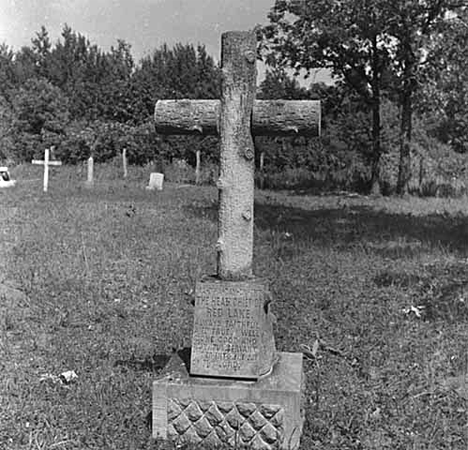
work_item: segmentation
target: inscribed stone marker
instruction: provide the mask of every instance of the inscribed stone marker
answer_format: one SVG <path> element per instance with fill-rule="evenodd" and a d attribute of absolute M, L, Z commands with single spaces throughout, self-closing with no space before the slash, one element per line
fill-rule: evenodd
<path fill-rule="evenodd" d="M 268 307 L 270 295 L 263 280 L 254 280 L 227 282 L 212 278 L 196 283 L 194 328 L 192 342 L 191 374 L 196 375 L 229 377 L 255 379 L 269 372 L 276 356 L 275 351 L 272 326 L 266 311 Z"/>

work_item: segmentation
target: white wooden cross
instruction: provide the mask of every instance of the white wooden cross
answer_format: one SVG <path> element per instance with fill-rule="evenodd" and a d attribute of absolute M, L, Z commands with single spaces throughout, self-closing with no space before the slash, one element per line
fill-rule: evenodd
<path fill-rule="evenodd" d="M 32 160 L 32 164 L 39 165 L 44 165 L 44 171 L 43 192 L 47 192 L 48 188 L 49 172 L 49 166 L 61 166 L 63 162 L 59 161 L 51 161 L 49 158 L 49 148 L 45 149 L 44 160 Z"/>

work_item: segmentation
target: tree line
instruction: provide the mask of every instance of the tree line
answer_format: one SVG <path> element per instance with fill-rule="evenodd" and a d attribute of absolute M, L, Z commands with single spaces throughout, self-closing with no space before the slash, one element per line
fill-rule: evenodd
<path fill-rule="evenodd" d="M 152 122 L 155 102 L 162 98 L 216 98 L 219 90 L 219 67 L 203 45 L 177 44 L 171 49 L 165 44 L 135 64 L 129 44 L 120 39 L 109 51 L 104 51 L 81 34 L 64 25 L 59 41 L 53 45 L 44 26 L 31 41 L 31 45 L 14 52 L 6 44 L 0 45 L 0 109 L 2 118 L 0 158 L 16 161 L 28 161 L 42 152 L 44 148 L 54 145 L 60 158 L 67 163 L 75 163 L 93 155 L 97 161 L 107 161 L 126 147 L 131 162 L 141 164 L 155 159 L 184 158 L 188 146 L 187 139 L 163 139 L 155 134 Z"/>
<path fill-rule="evenodd" d="M 315 187 L 329 189 L 350 189 L 366 192 L 401 193 L 429 189 L 442 175 L 445 181 L 466 179 L 468 142 L 468 64 L 467 60 L 468 14 L 465 3 L 448 0 L 407 0 L 396 2 L 381 0 L 277 0 L 269 13 L 269 24 L 257 30 L 259 41 L 258 54 L 267 64 L 266 76 L 259 86 L 257 96 L 266 99 L 318 99 L 322 101 L 322 138 L 256 138 L 257 164 L 262 165 L 261 180 L 268 187 Z M 163 45 L 135 63 L 129 43 L 120 40 L 106 52 L 65 24 L 58 42 L 52 44 L 45 26 L 37 32 L 29 44 L 15 52 L 5 44 L 0 44 L 0 159 L 16 162 L 28 161 L 42 154 L 44 148 L 54 145 L 61 161 L 75 164 L 93 155 L 98 162 L 112 159 L 126 147 L 130 163 L 143 164 L 152 161 L 163 166 L 179 159 L 194 165 L 196 150 L 201 149 L 204 161 L 218 163 L 217 138 L 165 137 L 156 134 L 151 120 L 157 99 L 186 98 L 218 98 L 221 76 L 220 67 L 203 45 L 181 44 Z M 336 79 L 333 85 L 299 82 L 295 74 L 308 73 L 319 67 L 330 69 Z"/>

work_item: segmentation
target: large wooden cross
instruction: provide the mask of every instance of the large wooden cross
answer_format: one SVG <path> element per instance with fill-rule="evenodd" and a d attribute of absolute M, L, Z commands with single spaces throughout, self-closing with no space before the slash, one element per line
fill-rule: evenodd
<path fill-rule="evenodd" d="M 196 282 L 194 321 L 189 373 L 176 355 L 171 358 L 164 376 L 153 383 L 153 436 L 198 446 L 227 444 L 233 447 L 244 446 L 261 450 L 295 450 L 298 446 L 304 420 L 302 402 L 305 383 L 302 365 L 302 354 L 276 351 L 274 339 L 268 283 L 252 274 L 254 201 L 254 149 L 252 135 L 296 135 L 317 136 L 320 131 L 320 105 L 318 101 L 255 101 L 256 59 L 256 38 L 253 32 L 229 32 L 222 35 L 222 91 L 220 100 L 164 100 L 157 103 L 155 113 L 156 131 L 169 134 L 219 134 L 221 143 L 220 159 L 218 236 L 217 245 L 217 276 L 204 278 Z"/>
<path fill-rule="evenodd" d="M 217 185 L 219 190 L 219 209 L 217 251 L 217 276 L 223 280 L 241 280 L 252 277 L 253 240 L 254 171 L 255 169 L 253 136 L 318 136 L 320 132 L 320 101 L 285 101 L 281 100 L 267 101 L 255 100 L 256 82 L 256 37 L 254 32 L 227 32 L 222 35 L 222 91 L 220 100 L 161 100 L 157 102 L 155 110 L 155 125 L 158 132 L 164 134 L 187 134 L 220 135 L 220 177 Z"/>
<path fill-rule="evenodd" d="M 60 166 L 63 164 L 59 161 L 51 161 L 49 158 L 49 148 L 45 149 L 44 160 L 32 160 L 32 164 L 39 165 L 44 165 L 43 192 L 47 192 L 48 188 L 49 172 L 49 166 Z"/>
<path fill-rule="evenodd" d="M 220 100 L 162 100 L 157 102 L 155 109 L 155 123 L 157 132 L 165 134 L 196 134 L 220 136 L 220 176 L 217 184 L 219 191 L 218 238 L 216 245 L 217 257 L 217 275 L 214 279 L 197 282 L 195 293 L 195 309 L 190 371 L 192 375 L 257 379 L 270 371 L 275 363 L 276 355 L 271 318 L 269 312 L 269 289 L 263 281 L 255 279 L 252 269 L 253 252 L 254 180 L 255 165 L 253 135 L 286 136 L 318 136 L 320 132 L 320 101 L 255 101 L 256 81 L 256 35 L 252 32 L 227 32 L 222 35 L 221 63 L 222 79 Z"/>

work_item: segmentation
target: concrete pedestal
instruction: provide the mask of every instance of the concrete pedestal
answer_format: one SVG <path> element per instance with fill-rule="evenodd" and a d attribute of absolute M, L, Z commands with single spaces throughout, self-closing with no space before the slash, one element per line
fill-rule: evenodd
<path fill-rule="evenodd" d="M 272 373 L 257 381 L 243 381 L 230 379 L 191 377 L 184 363 L 177 355 L 172 358 L 161 377 L 153 383 L 153 437 L 172 441 L 179 445 L 184 443 L 206 445 L 228 445 L 233 447 L 266 450 L 278 449 L 293 450 L 297 449 L 302 431 L 304 416 L 302 399 L 305 381 L 302 365 L 302 353 L 279 353 L 279 360 L 273 369 Z"/>

